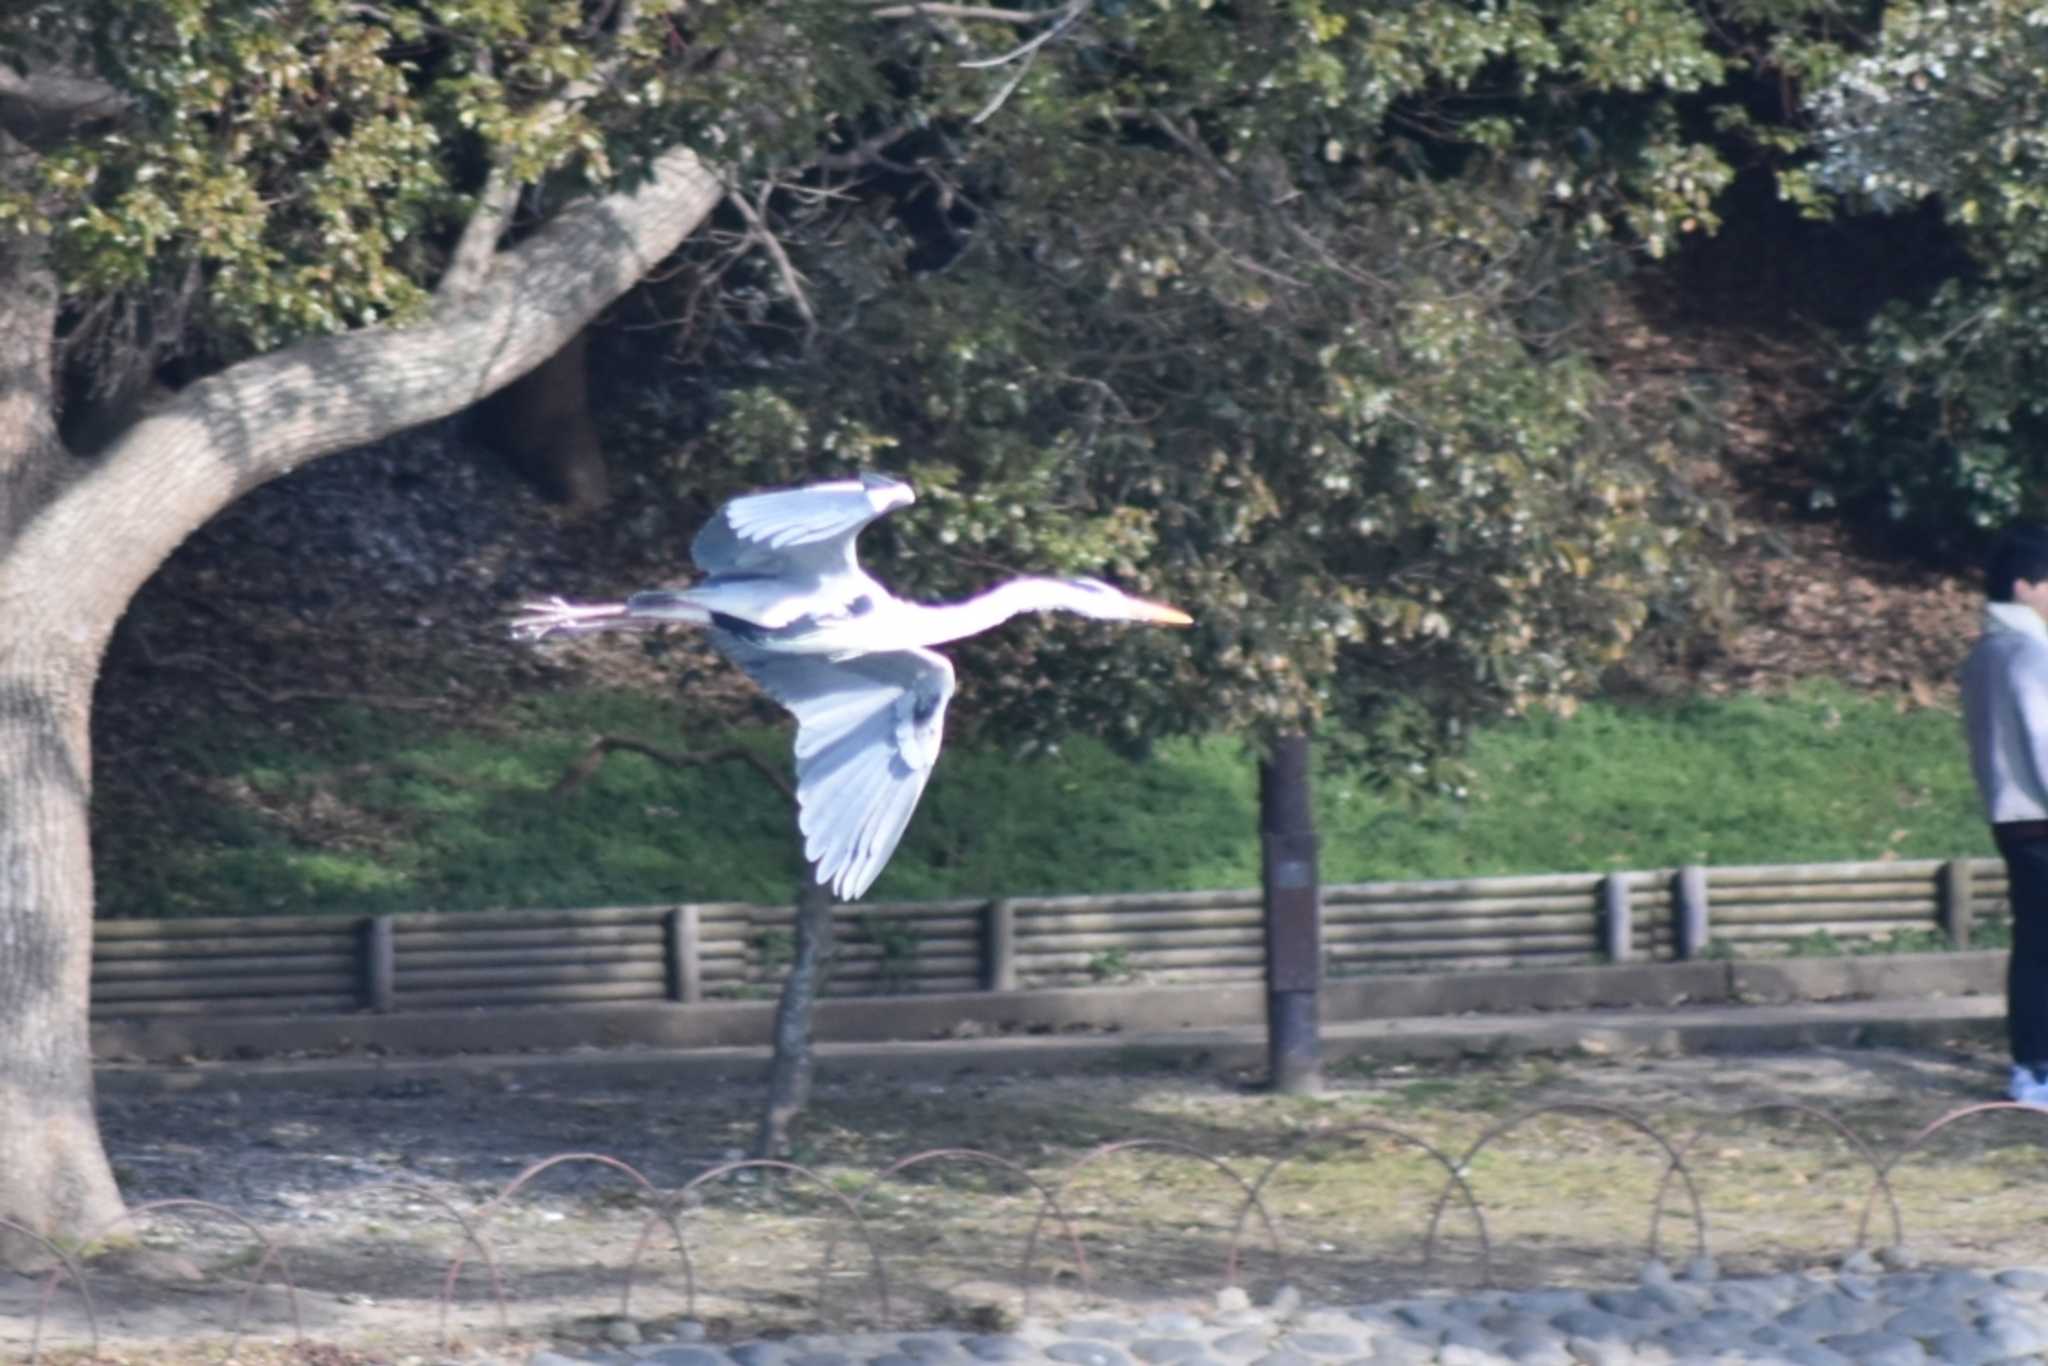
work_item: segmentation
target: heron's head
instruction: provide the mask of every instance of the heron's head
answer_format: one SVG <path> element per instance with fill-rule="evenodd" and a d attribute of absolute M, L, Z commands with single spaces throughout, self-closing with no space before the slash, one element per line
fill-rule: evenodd
<path fill-rule="evenodd" d="M 1062 590 L 1061 599 L 1056 605 L 1085 616 L 1107 620 L 1147 622 L 1160 625 L 1189 626 L 1193 619 L 1186 613 L 1168 605 L 1134 597 L 1099 579 L 1087 577 L 1051 581 Z"/>

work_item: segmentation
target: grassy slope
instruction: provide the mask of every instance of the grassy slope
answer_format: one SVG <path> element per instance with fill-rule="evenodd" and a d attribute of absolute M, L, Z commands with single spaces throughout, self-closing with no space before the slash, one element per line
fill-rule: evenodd
<path fill-rule="evenodd" d="M 573 693 L 525 701 L 509 734 L 492 737 L 337 707 L 313 735 L 197 725 L 167 739 L 209 796 L 205 810 L 170 822 L 101 819 L 101 914 L 246 914 L 591 905 L 715 899 L 782 900 L 797 872 L 786 801 L 745 764 L 677 771 L 633 755 L 612 755 L 599 775 L 565 797 L 548 791 L 594 733 L 624 734 L 682 750 L 673 710 L 657 696 Z M 1379 797 L 1356 776 L 1324 773 L 1317 788 L 1327 881 L 1725 863 L 1939 856 L 1988 852 L 1952 713 L 1897 708 L 1835 688 L 1809 688 L 1789 696 L 1645 705 L 1593 703 L 1572 719 L 1504 723 L 1476 737 L 1471 795 L 1412 804 Z M 1166 745 L 1151 762 L 1129 763 L 1087 743 L 1040 762 L 957 750 L 946 755 L 906 840 L 871 898 L 1252 886 L 1257 877 L 1253 764 L 1238 743 Z M 783 763 L 784 733 L 768 730 L 743 737 L 769 762 Z"/>

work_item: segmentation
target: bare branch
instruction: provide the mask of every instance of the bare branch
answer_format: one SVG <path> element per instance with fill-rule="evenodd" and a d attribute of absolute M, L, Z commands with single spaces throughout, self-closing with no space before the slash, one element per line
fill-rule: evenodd
<path fill-rule="evenodd" d="M 881 165 L 886 169 L 907 173 L 914 168 L 882 156 L 881 150 L 913 132 L 912 125 L 899 124 L 867 138 L 844 152 L 825 154 L 815 159 L 810 165 L 821 171 L 841 171 L 858 170 L 870 165 Z"/>
<path fill-rule="evenodd" d="M 1238 175 L 1217 158 L 1212 151 L 1163 112 L 1153 112 L 1148 120 L 1179 146 L 1203 164 L 1212 174 L 1233 185 L 1238 183 Z"/>
<path fill-rule="evenodd" d="M 941 3 L 919 3 L 899 4 L 889 3 L 870 12 L 876 18 L 934 17 L 1020 24 L 1035 24 L 1056 20 L 1062 12 L 1053 10 L 1041 11 L 1024 11 L 983 6 Z M 872 4 L 883 0 L 870 0 Z"/>
<path fill-rule="evenodd" d="M 1028 74 L 1035 60 L 1036 52 L 1035 47 L 1024 59 L 1010 79 L 1001 87 L 989 102 L 969 120 L 971 125 L 979 125 L 994 115 L 1008 100 Z M 975 65 L 970 62 L 961 65 Z"/>
<path fill-rule="evenodd" d="M 517 206 L 520 189 L 500 165 L 493 166 L 479 195 L 476 206 L 464 228 L 436 290 L 441 297 L 450 297 L 467 292 L 475 286 L 491 268 L 498 246 Z"/>
<path fill-rule="evenodd" d="M 960 66 L 970 69 L 985 69 L 1028 58 L 1070 26 L 1090 7 L 1092 0 L 1070 0 L 1051 27 L 1009 52 L 993 58 L 961 62 Z"/>
<path fill-rule="evenodd" d="M 730 201 L 748 222 L 751 236 L 769 255 L 794 304 L 804 319 L 806 339 L 816 334 L 818 324 L 816 316 L 805 289 L 803 278 L 793 265 L 780 241 L 765 223 L 764 214 L 767 196 L 774 189 L 772 185 L 762 188 L 760 205 L 752 204 L 742 195 L 735 193 L 728 195 Z"/>

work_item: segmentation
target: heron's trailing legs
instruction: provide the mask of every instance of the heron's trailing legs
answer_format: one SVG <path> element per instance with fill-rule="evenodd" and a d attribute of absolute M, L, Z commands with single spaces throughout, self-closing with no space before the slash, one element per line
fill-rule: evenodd
<path fill-rule="evenodd" d="M 520 613 L 509 624 L 510 633 L 517 640 L 537 642 L 559 635 L 586 634 L 611 630 L 645 630 L 667 625 L 708 625 L 709 613 L 691 606 L 677 594 L 655 591 L 637 594 L 623 602 L 575 605 L 558 596 L 523 604 Z"/>
<path fill-rule="evenodd" d="M 538 641 L 562 634 L 574 634 L 621 628 L 628 624 L 623 603 L 575 605 L 557 596 L 546 600 L 523 603 L 520 612 L 508 625 L 512 636 L 521 641 Z"/>

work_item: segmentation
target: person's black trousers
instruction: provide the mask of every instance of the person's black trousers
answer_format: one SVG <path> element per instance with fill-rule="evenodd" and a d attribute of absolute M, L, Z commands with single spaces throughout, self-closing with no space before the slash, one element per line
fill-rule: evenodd
<path fill-rule="evenodd" d="M 2007 979 L 2008 1029 L 2013 1061 L 2031 1067 L 2048 1069 L 2048 821 L 1994 826 L 1994 835 L 2008 871 L 2012 940 Z"/>

